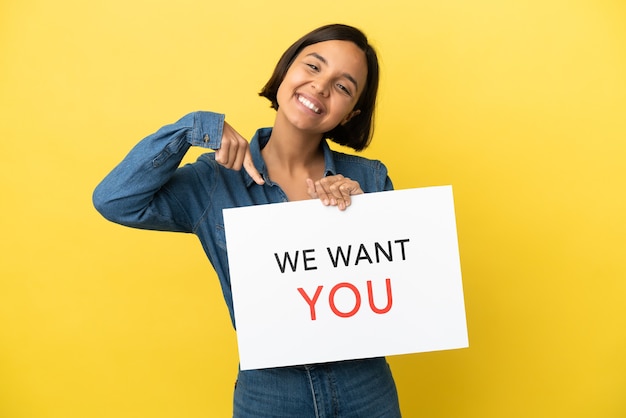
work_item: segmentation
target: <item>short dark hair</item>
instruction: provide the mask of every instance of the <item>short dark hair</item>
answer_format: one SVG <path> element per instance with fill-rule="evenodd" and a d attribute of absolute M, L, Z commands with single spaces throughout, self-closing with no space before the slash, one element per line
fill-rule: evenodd
<path fill-rule="evenodd" d="M 351 26 L 340 24 L 333 24 L 320 27 L 303 36 L 287 49 L 280 58 L 271 77 L 259 94 L 271 101 L 271 108 L 278 109 L 277 95 L 278 89 L 293 61 L 304 48 L 310 45 L 325 41 L 336 40 L 351 41 L 365 53 L 367 64 L 367 76 L 364 89 L 358 99 L 354 109 L 361 111 L 346 123 L 339 125 L 330 131 L 325 133 L 324 137 L 358 151 L 365 149 L 369 144 L 373 133 L 374 115 L 379 79 L 379 68 L 377 55 L 364 33 L 358 29 Z"/>

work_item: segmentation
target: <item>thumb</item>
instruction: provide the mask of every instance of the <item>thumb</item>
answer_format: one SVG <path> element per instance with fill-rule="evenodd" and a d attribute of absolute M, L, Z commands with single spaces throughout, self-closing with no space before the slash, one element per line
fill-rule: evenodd
<path fill-rule="evenodd" d="M 312 179 L 308 178 L 307 178 L 306 182 L 307 186 L 307 192 L 312 199 L 318 198 L 318 195 L 316 190 L 314 181 Z"/>

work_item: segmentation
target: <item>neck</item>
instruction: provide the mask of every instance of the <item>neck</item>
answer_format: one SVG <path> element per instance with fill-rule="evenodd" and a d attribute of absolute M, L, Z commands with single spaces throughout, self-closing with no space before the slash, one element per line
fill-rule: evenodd
<path fill-rule="evenodd" d="M 319 134 L 308 134 L 285 124 L 275 123 L 269 141 L 262 150 L 262 154 L 269 169 L 274 168 L 285 169 L 289 171 L 301 169 L 317 165 L 323 160 L 323 153 L 320 146 L 323 137 Z"/>

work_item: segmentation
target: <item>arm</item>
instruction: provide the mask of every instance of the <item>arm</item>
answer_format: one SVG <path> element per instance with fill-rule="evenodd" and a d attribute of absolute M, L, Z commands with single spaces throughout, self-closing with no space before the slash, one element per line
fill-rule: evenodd
<path fill-rule="evenodd" d="M 97 210 L 107 219 L 120 224 L 137 228 L 191 232 L 193 221 L 177 199 L 167 191 L 166 183 L 171 180 L 187 150 L 193 145 L 214 149 L 221 148 L 224 123 L 224 115 L 208 112 L 195 112 L 185 116 L 175 123 L 163 127 L 153 134 L 140 141 L 129 153 L 105 178 L 96 188 L 93 194 L 93 203 Z"/>

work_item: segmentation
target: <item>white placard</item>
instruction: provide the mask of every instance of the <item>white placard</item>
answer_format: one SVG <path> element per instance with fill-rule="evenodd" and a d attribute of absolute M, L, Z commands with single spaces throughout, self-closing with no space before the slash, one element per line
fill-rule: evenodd
<path fill-rule="evenodd" d="M 302 201 L 228 209 L 223 210 L 241 369 L 253 369 L 432 351 L 468 347 L 468 342 L 453 198 L 451 185 L 357 195 L 346 212 L 333 207 L 325 207 L 317 200 Z"/>

